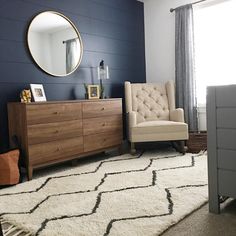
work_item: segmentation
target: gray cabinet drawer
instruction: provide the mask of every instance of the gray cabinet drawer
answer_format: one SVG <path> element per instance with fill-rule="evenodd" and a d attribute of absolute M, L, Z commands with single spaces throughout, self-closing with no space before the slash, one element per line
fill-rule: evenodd
<path fill-rule="evenodd" d="M 225 150 L 219 149 L 218 152 L 218 168 L 223 169 L 231 170 L 235 170 L 236 172 L 236 151 L 232 150 Z"/>
<path fill-rule="evenodd" d="M 217 129 L 217 147 L 220 149 L 227 149 L 236 150 L 236 129 Z"/>
<path fill-rule="evenodd" d="M 234 171 L 227 170 L 223 170 L 219 169 L 218 172 L 218 186 L 219 190 L 218 191 L 220 196 L 226 196 L 236 198 L 236 172 Z"/>
<path fill-rule="evenodd" d="M 217 120 L 216 125 L 217 123 L 217 128 L 236 128 L 236 108 L 234 107 L 229 107 L 223 108 L 221 107 L 216 109 L 217 115 Z"/>

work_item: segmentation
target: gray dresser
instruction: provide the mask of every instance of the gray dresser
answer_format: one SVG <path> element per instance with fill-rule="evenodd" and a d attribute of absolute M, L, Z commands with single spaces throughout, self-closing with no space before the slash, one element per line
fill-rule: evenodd
<path fill-rule="evenodd" d="M 236 85 L 232 85 L 228 86 L 224 86 L 208 87 L 207 94 L 207 123 L 208 141 L 207 139 L 208 147 L 208 168 L 209 190 L 209 211 L 213 213 L 220 213 L 220 206 L 219 197 L 222 196 L 236 198 Z"/>

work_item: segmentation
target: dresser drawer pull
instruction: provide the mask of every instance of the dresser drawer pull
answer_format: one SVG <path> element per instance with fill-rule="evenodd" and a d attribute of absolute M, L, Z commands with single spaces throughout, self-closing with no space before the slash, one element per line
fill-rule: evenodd
<path fill-rule="evenodd" d="M 104 107 L 100 110 L 104 111 L 106 109 Z"/>
<path fill-rule="evenodd" d="M 107 124 L 103 123 L 102 126 L 105 126 Z"/>
<path fill-rule="evenodd" d="M 59 130 L 57 130 L 56 129 L 55 134 L 58 134 L 59 132 Z"/>
<path fill-rule="evenodd" d="M 57 147 L 56 151 L 59 152 L 60 151 L 60 147 Z"/>
<path fill-rule="evenodd" d="M 103 142 L 106 142 L 106 139 L 103 139 Z"/>

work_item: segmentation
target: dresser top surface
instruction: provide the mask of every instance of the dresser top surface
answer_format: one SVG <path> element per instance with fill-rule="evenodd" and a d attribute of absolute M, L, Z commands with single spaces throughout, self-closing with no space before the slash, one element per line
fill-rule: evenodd
<path fill-rule="evenodd" d="M 84 102 L 88 103 L 93 102 L 101 102 L 116 101 L 120 101 L 123 99 L 121 98 L 111 98 L 107 99 L 92 99 L 88 100 L 90 99 L 78 100 L 71 100 L 55 101 L 38 102 L 25 103 L 17 102 L 10 102 L 7 104 L 17 104 L 28 105 L 26 106 L 31 105 L 37 105 L 54 104 L 69 103 L 73 103 Z"/>

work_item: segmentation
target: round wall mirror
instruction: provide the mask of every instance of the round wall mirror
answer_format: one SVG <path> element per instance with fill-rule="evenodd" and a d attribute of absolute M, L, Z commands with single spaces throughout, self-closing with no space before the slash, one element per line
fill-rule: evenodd
<path fill-rule="evenodd" d="M 38 66 L 47 73 L 54 76 L 64 76 L 68 75 L 72 73 L 76 70 L 80 63 L 82 58 L 83 51 L 83 47 L 81 37 L 76 27 L 67 17 L 60 13 L 51 11 L 47 11 L 39 14 L 32 20 L 29 26 L 27 36 L 28 47 L 32 57 Z"/>

